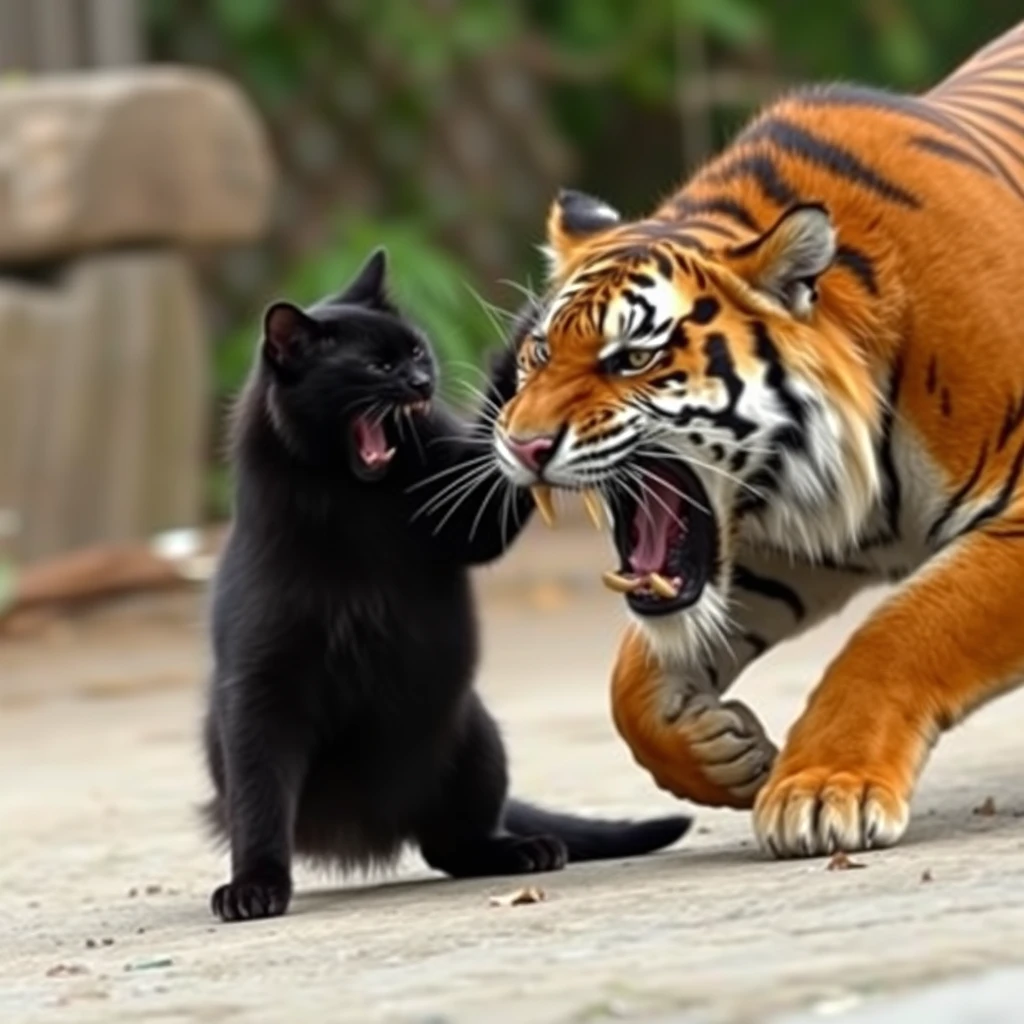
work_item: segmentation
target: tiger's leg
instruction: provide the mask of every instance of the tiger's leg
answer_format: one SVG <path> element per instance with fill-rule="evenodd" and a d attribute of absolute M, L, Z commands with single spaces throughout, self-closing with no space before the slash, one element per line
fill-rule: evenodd
<path fill-rule="evenodd" d="M 750 807 L 758 789 L 766 781 L 776 750 L 752 712 L 738 701 L 723 703 L 711 688 L 691 687 L 671 682 L 639 628 L 630 626 L 620 646 L 612 681 L 612 715 L 616 728 L 629 747 L 636 761 L 650 772 L 657 785 L 678 797 L 708 806 Z"/>
<path fill-rule="evenodd" d="M 806 856 L 892 845 L 901 837 L 909 821 L 909 801 L 919 772 L 938 735 L 988 699 L 1018 684 L 1024 671 L 1024 631 L 1020 627 L 1020 611 L 1024 606 L 1024 542 L 1000 539 L 978 532 L 961 540 L 922 568 L 859 629 L 829 668 L 791 731 L 767 785 L 757 794 L 753 827 L 762 846 L 777 856 Z"/>
<path fill-rule="evenodd" d="M 723 701 L 721 696 L 750 663 L 781 640 L 794 636 L 835 611 L 873 578 L 858 570 L 817 567 L 764 556 L 746 557 L 736 563 L 730 595 L 733 608 L 729 632 L 714 643 L 702 642 L 697 650 L 680 652 L 667 630 L 679 633 L 679 624 L 663 624 L 652 630 L 630 627 L 622 641 L 612 678 L 612 717 L 637 762 L 651 773 L 658 785 L 675 795 L 707 806 L 752 807 L 755 795 L 768 778 L 777 751 L 754 713 L 739 701 Z"/>

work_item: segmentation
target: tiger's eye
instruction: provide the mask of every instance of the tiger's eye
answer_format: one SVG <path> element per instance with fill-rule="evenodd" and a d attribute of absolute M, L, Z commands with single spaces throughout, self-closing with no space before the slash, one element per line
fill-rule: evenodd
<path fill-rule="evenodd" d="M 649 351 L 639 350 L 633 350 L 627 353 L 627 363 L 630 369 L 640 370 L 650 364 L 654 357 L 655 353 Z"/>

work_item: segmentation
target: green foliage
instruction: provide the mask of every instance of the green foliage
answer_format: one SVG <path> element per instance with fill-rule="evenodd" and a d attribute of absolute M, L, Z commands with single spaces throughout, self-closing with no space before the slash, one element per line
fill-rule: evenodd
<path fill-rule="evenodd" d="M 488 310 L 462 265 L 431 240 L 427 232 L 413 223 L 359 220 L 342 223 L 332 243 L 298 264 L 279 287 L 279 296 L 304 307 L 343 288 L 373 249 L 382 246 L 387 250 L 393 296 L 403 312 L 426 331 L 437 351 L 449 392 L 458 396 L 460 384 L 472 382 L 483 353 L 502 343 L 500 317 Z M 236 390 L 248 371 L 260 334 L 260 324 L 258 318 L 231 334 L 217 349 L 217 378 L 222 395 Z"/>

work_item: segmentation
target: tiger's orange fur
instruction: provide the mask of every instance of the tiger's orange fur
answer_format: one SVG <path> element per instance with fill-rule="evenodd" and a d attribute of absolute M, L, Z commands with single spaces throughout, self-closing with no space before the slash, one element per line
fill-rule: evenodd
<path fill-rule="evenodd" d="M 523 345 L 521 391 L 501 412 L 494 444 L 512 480 L 577 488 L 600 482 L 594 452 L 611 451 L 609 422 L 624 436 L 654 429 L 651 402 L 672 388 L 673 414 L 656 427 L 695 466 L 714 507 L 719 555 L 703 595 L 694 607 L 659 619 L 638 616 L 623 640 L 612 683 L 613 719 L 635 756 L 664 788 L 696 802 L 754 808 L 754 830 L 765 849 L 785 857 L 892 844 L 904 833 L 915 781 L 938 734 L 1024 678 L 1024 174 L 1024 29 L 1022 24 L 985 48 L 928 93 L 916 98 L 839 85 L 802 90 L 769 106 L 734 142 L 651 215 L 629 223 L 591 198 L 568 193 L 552 206 L 548 228 L 553 280 L 531 336 Z M 901 583 L 829 665 L 778 755 L 743 710 L 719 701 L 729 684 L 765 650 L 833 612 L 864 586 L 881 580 Z M 628 289 L 647 296 L 646 306 L 685 329 L 648 370 L 625 376 L 599 369 L 599 352 L 618 357 L 614 314 Z M 711 417 L 722 455 L 716 476 L 708 448 L 697 446 L 691 402 L 722 403 L 729 387 L 733 413 Z M 507 440 L 552 437 L 560 447 L 543 471 L 514 462 Z M 737 421 L 765 447 L 759 454 L 726 428 Z M 791 433 L 763 426 L 788 405 Z M 713 300 L 710 323 L 694 312 L 701 298 Z M 792 446 L 767 471 L 764 462 L 786 440 Z M 750 480 L 749 459 L 762 460 L 756 489 Z M 606 473 L 621 472 L 635 455 L 626 450 L 617 464 Z M 768 492 L 750 510 L 749 488 Z M 830 258 L 820 273 L 810 271 L 821 252 Z M 658 349 L 641 331 L 634 343 Z"/>

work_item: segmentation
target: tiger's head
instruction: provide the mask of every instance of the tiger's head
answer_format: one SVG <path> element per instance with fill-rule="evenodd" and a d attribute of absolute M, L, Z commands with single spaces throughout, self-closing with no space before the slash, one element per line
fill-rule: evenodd
<path fill-rule="evenodd" d="M 873 443 L 880 417 L 876 385 L 858 348 L 828 313 L 828 273 L 838 250 L 836 232 L 825 207 L 808 204 L 791 207 L 765 233 L 715 249 L 670 220 L 650 219 L 627 224 L 605 203 L 577 192 L 562 192 L 552 208 L 547 229 L 553 282 L 520 340 L 518 393 L 503 407 L 495 425 L 494 445 L 499 465 L 514 484 L 537 488 L 539 505 L 547 505 L 546 487 L 598 492 L 607 508 L 620 564 L 604 581 L 625 595 L 631 611 L 653 632 L 674 631 L 680 617 L 701 634 L 724 624 L 735 549 L 742 540 L 816 558 L 841 555 L 859 534 L 880 487 Z"/>

